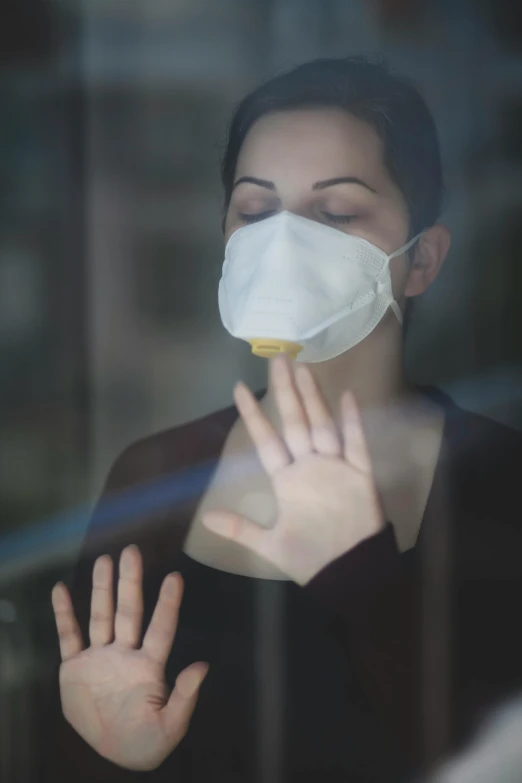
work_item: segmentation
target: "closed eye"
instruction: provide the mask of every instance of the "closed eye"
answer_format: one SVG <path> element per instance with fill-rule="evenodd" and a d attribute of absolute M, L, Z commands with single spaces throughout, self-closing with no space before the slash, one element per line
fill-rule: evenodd
<path fill-rule="evenodd" d="M 278 210 L 269 210 L 258 213 L 237 213 L 240 219 L 247 224 L 250 224 L 261 221 L 276 214 Z M 340 224 L 348 224 L 359 216 L 356 215 L 341 215 L 329 213 L 323 211 L 322 214 L 329 222 Z"/>
<path fill-rule="evenodd" d="M 277 210 L 270 210 L 259 213 L 250 214 L 246 213 L 238 213 L 239 218 L 244 222 L 248 224 L 254 223 L 260 221 L 269 217 L 276 214 Z"/>
<path fill-rule="evenodd" d="M 328 221 L 335 223 L 346 224 L 352 221 L 357 218 L 357 215 L 337 215 L 326 212 L 321 213 L 325 216 Z"/>

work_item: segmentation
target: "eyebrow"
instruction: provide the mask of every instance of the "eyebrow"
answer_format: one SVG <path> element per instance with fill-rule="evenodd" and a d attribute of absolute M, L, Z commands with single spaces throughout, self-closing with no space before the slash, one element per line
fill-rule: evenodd
<path fill-rule="evenodd" d="M 243 176 L 234 183 L 233 190 L 239 185 L 243 183 L 249 183 L 254 184 L 272 191 L 276 191 L 276 187 L 273 182 L 249 176 Z"/>
<path fill-rule="evenodd" d="M 373 193 L 377 193 L 377 191 L 364 181 L 357 177 L 349 176 L 339 177 L 314 183 L 311 190 L 322 190 L 335 185 L 344 184 L 356 184 L 367 189 Z"/>
<path fill-rule="evenodd" d="M 312 190 L 322 190 L 334 186 L 342 184 L 355 184 L 363 187 L 373 193 L 377 193 L 377 191 L 364 181 L 357 177 L 349 176 L 344 176 L 317 182 L 312 185 Z M 238 179 L 234 184 L 233 189 L 243 183 L 247 183 L 254 184 L 272 191 L 276 191 L 276 187 L 274 182 L 249 176 L 245 176 Z"/>

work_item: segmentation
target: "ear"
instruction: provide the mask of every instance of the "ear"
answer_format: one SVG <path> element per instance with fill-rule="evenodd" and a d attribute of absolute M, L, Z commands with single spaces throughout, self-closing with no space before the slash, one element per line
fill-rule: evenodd
<path fill-rule="evenodd" d="M 438 224 L 431 227 L 423 232 L 417 244 L 412 266 L 402 295 L 409 297 L 417 296 L 425 292 L 430 286 L 438 275 L 449 249 L 451 241 L 450 231 L 444 226 Z"/>

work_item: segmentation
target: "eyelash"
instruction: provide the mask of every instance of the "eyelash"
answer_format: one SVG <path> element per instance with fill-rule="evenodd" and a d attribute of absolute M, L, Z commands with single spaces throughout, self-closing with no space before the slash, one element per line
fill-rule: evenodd
<path fill-rule="evenodd" d="M 329 213 L 323 212 L 323 214 L 330 222 L 347 224 L 354 220 L 358 215 L 334 215 Z"/>
<path fill-rule="evenodd" d="M 276 214 L 276 210 L 271 210 L 260 213 L 254 214 L 239 213 L 239 216 L 242 221 L 248 224 L 256 223 Z M 335 215 L 325 212 L 321 213 L 332 223 L 345 224 L 349 223 L 357 217 L 357 215 Z"/>
<path fill-rule="evenodd" d="M 244 222 L 248 224 L 255 223 L 267 218 L 270 216 L 277 214 L 275 210 L 271 210 L 260 213 L 254 214 L 239 213 L 239 218 Z"/>

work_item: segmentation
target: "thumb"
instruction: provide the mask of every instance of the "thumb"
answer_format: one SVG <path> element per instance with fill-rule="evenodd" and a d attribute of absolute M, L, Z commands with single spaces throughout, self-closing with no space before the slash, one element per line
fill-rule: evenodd
<path fill-rule="evenodd" d="M 257 524 L 245 517 L 234 512 L 222 511 L 207 511 L 202 518 L 203 524 L 210 530 L 227 539 L 234 541 L 259 554 L 263 554 L 264 546 L 267 536 L 269 532 Z"/>
<path fill-rule="evenodd" d="M 199 689 L 208 671 L 208 664 L 199 662 L 192 664 L 181 672 L 176 679 L 175 686 L 163 711 L 163 717 L 166 735 L 171 738 L 177 745 L 186 733 L 191 718 L 195 708 L 199 693 Z"/>

